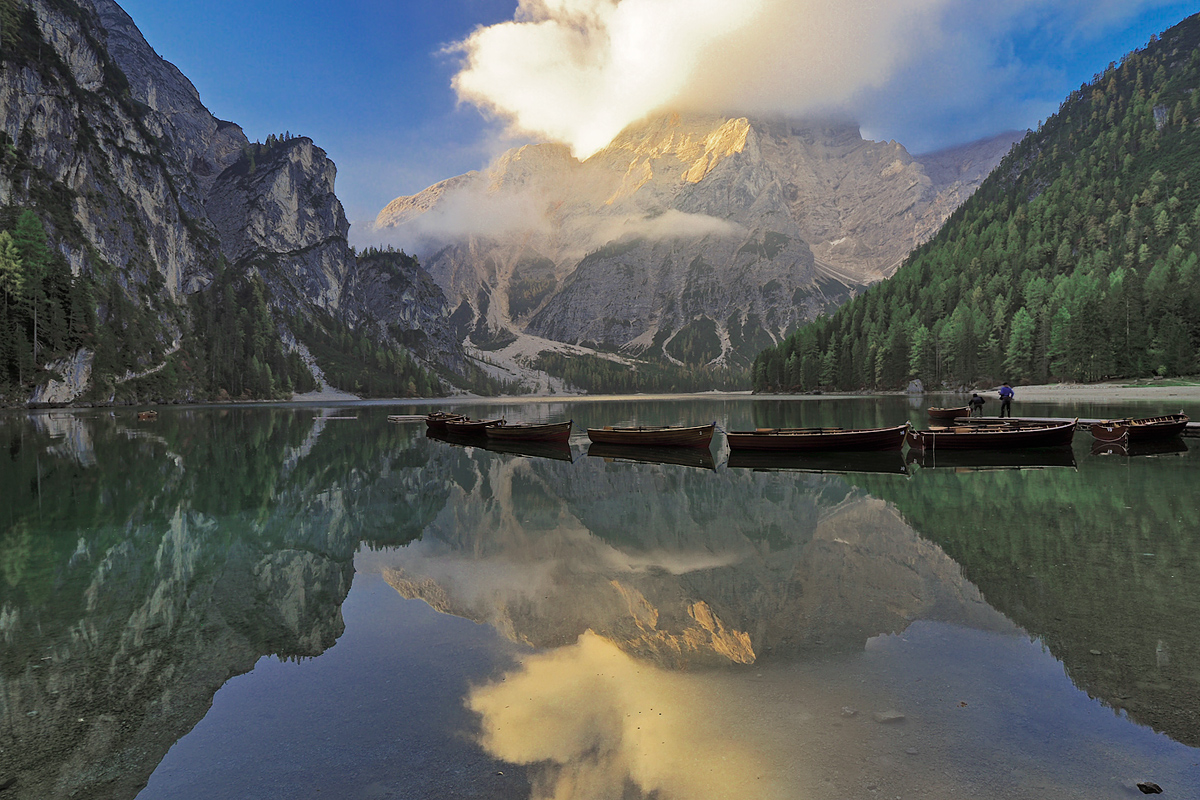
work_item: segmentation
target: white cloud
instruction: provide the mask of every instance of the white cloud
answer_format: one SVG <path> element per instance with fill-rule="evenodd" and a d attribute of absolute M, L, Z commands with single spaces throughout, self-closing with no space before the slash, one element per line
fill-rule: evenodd
<path fill-rule="evenodd" d="M 739 233 L 743 230 L 733 222 L 702 214 L 692 214 L 672 209 L 652 217 L 596 218 L 591 229 L 592 246 L 599 246 L 618 239 L 643 238 L 659 241 L 674 239 L 699 239 L 707 236 L 728 237 Z"/>
<path fill-rule="evenodd" d="M 628 124 L 667 108 L 702 112 L 852 116 L 873 131 L 920 131 L 922 125 L 958 125 L 979 134 L 1024 124 L 1056 106 L 1066 49 L 1084 47 L 1151 10 L 1186 6 L 1176 0 L 890 0 L 522 0 L 513 21 L 480 29 L 459 45 L 465 63 L 453 82 L 460 97 L 509 122 L 513 131 L 566 143 L 582 159 L 605 145 Z"/>

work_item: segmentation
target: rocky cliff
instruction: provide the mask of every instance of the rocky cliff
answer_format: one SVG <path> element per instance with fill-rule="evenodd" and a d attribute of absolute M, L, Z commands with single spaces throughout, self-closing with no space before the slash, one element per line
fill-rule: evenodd
<path fill-rule="evenodd" d="M 189 298 L 209 290 L 222 263 L 233 268 L 239 280 L 261 279 L 273 316 L 274 336 L 294 343 L 291 318 L 327 315 L 332 335 L 348 330 L 398 352 L 404 331 L 443 328 L 452 310 L 437 293 L 426 292 L 419 298 L 389 290 L 370 269 L 361 270 L 347 241 L 348 223 L 334 191 L 336 168 L 324 152 L 306 137 L 270 137 L 267 144 L 251 143 L 236 124 L 218 120 L 204 107 L 194 86 L 150 47 L 127 14 L 112 0 L 1 0 L 4 19 L 0 71 L 0 206 L 34 210 L 46 229 L 52 250 L 66 259 L 73 282 L 86 283 L 95 301 L 96 329 L 67 343 L 102 351 L 107 336 L 113 352 L 100 352 L 90 378 L 112 394 L 118 376 L 166 364 L 172 344 L 183 339 L 183 351 L 173 358 L 182 374 L 206 355 L 187 344 L 196 324 Z M 53 376 L 44 373 L 30 377 L 13 355 L 0 353 L 13 363 L 0 378 L 10 403 Z M 419 354 L 429 363 L 461 362 L 461 349 L 448 339 L 434 349 Z M 346 299 L 364 296 L 363 282 L 385 293 L 374 308 L 402 311 L 392 318 L 379 318 L 364 304 Z M 73 357 L 74 346 L 56 353 L 54 342 L 30 344 L 40 368 L 50 355 Z M 200 396 L 221 389 L 193 381 L 176 389 L 183 394 Z M 410 281 L 423 281 L 416 263 Z"/>
<path fill-rule="evenodd" d="M 900 143 L 865 141 L 854 124 L 787 122 L 671 114 L 631 126 L 604 149 L 581 163 L 558 145 L 527 146 L 505 154 L 487 170 L 444 181 L 417 195 L 396 199 L 377 216 L 376 227 L 426 254 L 425 265 L 459 311 L 475 318 L 473 338 L 485 345 L 513 330 L 558 341 L 615 348 L 686 364 L 745 363 L 764 345 L 894 271 L 911 249 L 931 236 L 1019 137 L 1011 133 L 955 150 L 914 159 Z"/>

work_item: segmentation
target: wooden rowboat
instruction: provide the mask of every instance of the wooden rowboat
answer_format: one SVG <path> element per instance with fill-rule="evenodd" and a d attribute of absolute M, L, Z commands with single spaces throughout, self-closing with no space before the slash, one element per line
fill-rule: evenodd
<path fill-rule="evenodd" d="M 445 430 L 448 434 L 461 436 L 466 435 L 484 436 L 488 427 L 504 424 L 504 420 L 500 418 L 485 420 L 473 420 L 465 417 L 458 420 L 449 420 L 445 422 Z"/>
<path fill-rule="evenodd" d="M 898 450 L 902 448 L 909 425 L 905 424 L 893 427 L 870 429 L 816 428 L 784 429 L 773 429 L 761 428 L 754 431 L 731 431 L 726 434 L 731 450 L 800 451 L 881 451 Z"/>
<path fill-rule="evenodd" d="M 573 421 L 547 424 L 513 423 L 500 422 L 502 424 L 486 427 L 485 432 L 489 440 L 540 442 L 568 442 Z"/>
<path fill-rule="evenodd" d="M 440 411 L 436 411 L 426 416 L 425 421 L 428 429 L 435 431 L 445 431 L 447 422 L 468 419 L 465 415 L 454 413 Z"/>
<path fill-rule="evenodd" d="M 953 420 L 957 417 L 969 417 L 971 408 L 967 406 L 949 408 L 933 407 L 928 408 L 928 417 L 932 420 Z"/>
<path fill-rule="evenodd" d="M 655 447 L 688 447 L 705 448 L 709 447 L 716 427 L 715 422 L 707 425 L 690 427 L 674 426 L 607 427 L 599 429 L 587 428 L 588 438 L 594 443 L 648 446 Z"/>
<path fill-rule="evenodd" d="M 1116 442 L 1120 441 L 1141 442 L 1168 439 L 1180 436 L 1186 428 L 1190 417 L 1182 413 L 1148 418 L 1111 420 L 1093 424 L 1090 429 L 1093 437 L 1102 442 Z"/>
<path fill-rule="evenodd" d="M 1045 447 L 1053 447 L 1070 444 L 1074 435 L 1077 419 L 1062 424 L 1026 425 L 1021 427 L 972 425 L 920 430 L 911 429 L 906 436 L 911 448 L 923 451 L 928 450 L 1007 449 Z"/>

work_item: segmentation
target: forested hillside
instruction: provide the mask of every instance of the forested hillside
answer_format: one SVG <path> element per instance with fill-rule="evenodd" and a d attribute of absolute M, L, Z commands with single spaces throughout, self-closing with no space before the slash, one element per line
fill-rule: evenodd
<path fill-rule="evenodd" d="M 897 388 L 918 377 L 928 386 L 999 382 L 1090 381 L 1119 376 L 1174 375 L 1196 371 L 1200 322 L 1200 15 L 1189 18 L 1072 92 L 1055 115 L 1017 144 L 972 198 L 953 215 L 935 238 L 913 252 L 893 278 L 871 288 L 830 316 L 800 328 L 778 346 L 761 353 L 754 364 L 754 388 L 761 391 L 829 389 Z"/>

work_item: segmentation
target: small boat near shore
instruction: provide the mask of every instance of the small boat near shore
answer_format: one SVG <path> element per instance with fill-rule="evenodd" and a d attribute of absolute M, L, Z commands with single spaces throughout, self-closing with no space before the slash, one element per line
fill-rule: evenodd
<path fill-rule="evenodd" d="M 909 423 L 893 427 L 869 429 L 821 428 L 788 428 L 782 429 L 760 428 L 753 431 L 730 431 L 725 434 L 731 450 L 781 451 L 786 452 L 809 451 L 877 451 L 900 450 L 903 446 Z"/>
<path fill-rule="evenodd" d="M 593 443 L 619 445 L 634 445 L 644 447 L 680 447 L 709 448 L 716 426 L 715 422 L 701 426 L 653 426 L 588 428 L 587 433 L 589 438 Z"/>
<path fill-rule="evenodd" d="M 928 408 L 927 413 L 930 420 L 943 420 L 952 421 L 958 417 L 968 417 L 970 414 L 970 406 L 952 407 L 951 408 L 933 407 Z"/>
<path fill-rule="evenodd" d="M 517 442 L 568 442 L 573 424 L 573 420 L 567 422 L 543 424 L 529 423 L 513 423 L 501 422 L 500 424 L 486 427 L 485 432 L 489 440 Z"/>
<path fill-rule="evenodd" d="M 488 428 L 504 424 L 504 420 L 499 418 L 484 420 L 475 420 L 465 417 L 461 419 L 446 421 L 444 429 L 448 434 L 460 436 L 483 436 Z"/>
<path fill-rule="evenodd" d="M 1182 413 L 1176 414 L 1134 419 L 1109 420 L 1093 424 L 1090 429 L 1093 437 L 1102 442 L 1143 442 L 1169 439 L 1181 436 L 1190 420 L 1188 416 Z"/>
<path fill-rule="evenodd" d="M 1070 444 L 1074 435 L 1077 419 L 1060 424 L 1041 424 L 1029 423 L 1021 427 L 1009 426 L 972 425 L 946 427 L 932 427 L 927 430 L 910 429 L 907 435 L 908 445 L 918 451 L 951 449 L 958 450 L 983 449 L 995 450 L 1043 447 L 1054 447 Z"/>
<path fill-rule="evenodd" d="M 434 431 L 445 431 L 447 423 L 451 421 L 465 420 L 467 417 L 461 414 L 440 411 L 436 411 L 424 417 L 428 429 Z"/>

